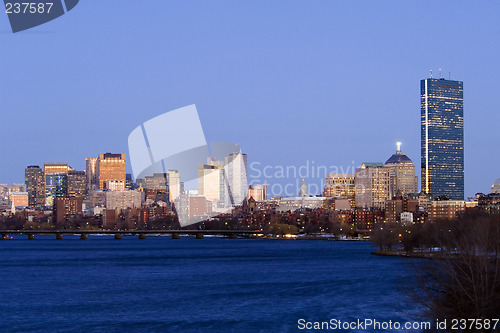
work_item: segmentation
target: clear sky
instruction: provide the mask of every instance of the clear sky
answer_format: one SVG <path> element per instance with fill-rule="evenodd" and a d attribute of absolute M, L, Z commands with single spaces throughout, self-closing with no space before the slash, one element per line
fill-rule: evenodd
<path fill-rule="evenodd" d="M 24 182 L 24 167 L 45 162 L 67 162 L 76 169 L 84 170 L 85 158 L 105 152 L 128 153 L 127 136 L 136 126 L 161 113 L 190 104 L 196 104 L 208 141 L 236 141 L 248 155 L 249 163 L 260 162 L 262 166 L 300 166 L 313 161 L 317 165 L 347 167 L 365 162 L 383 162 L 394 153 L 396 140 L 402 140 L 402 149 L 420 168 L 420 114 L 419 83 L 433 68 L 435 78 L 440 67 L 444 77 L 464 81 L 466 197 L 478 192 L 487 192 L 496 177 L 500 177 L 499 132 L 500 22 L 500 2 L 474 1 L 381 1 L 205 0 L 81 0 L 79 5 L 61 18 L 25 32 L 11 33 L 6 14 L 0 12 L 0 99 L 2 150 L 0 166 L 0 183 Z"/>

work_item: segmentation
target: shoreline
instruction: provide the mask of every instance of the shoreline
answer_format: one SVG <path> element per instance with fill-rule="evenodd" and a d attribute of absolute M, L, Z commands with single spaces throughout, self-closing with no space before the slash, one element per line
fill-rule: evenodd
<path fill-rule="evenodd" d="M 385 249 L 383 250 L 377 249 L 370 253 L 379 256 L 403 257 L 406 258 L 413 258 L 436 259 L 444 259 L 448 258 L 448 257 L 439 252 L 415 252 L 413 251 L 409 253 L 403 250 L 398 249 L 394 249 L 390 250 Z"/>

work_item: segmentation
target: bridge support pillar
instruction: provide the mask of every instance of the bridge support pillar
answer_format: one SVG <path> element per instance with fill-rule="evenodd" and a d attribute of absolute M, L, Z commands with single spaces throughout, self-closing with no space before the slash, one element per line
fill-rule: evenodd
<path fill-rule="evenodd" d="M 115 234 L 114 237 L 114 239 L 122 239 L 122 235 L 120 234 Z"/>
<path fill-rule="evenodd" d="M 179 239 L 180 238 L 179 234 L 175 233 L 172 234 L 172 239 Z"/>
<path fill-rule="evenodd" d="M 146 239 L 146 235 L 144 234 L 139 234 L 138 237 L 138 239 L 142 239 L 140 240 L 145 239 Z"/>
<path fill-rule="evenodd" d="M 35 235 L 33 234 L 28 234 L 28 239 L 30 240 L 34 240 L 35 239 Z"/>
<path fill-rule="evenodd" d="M 198 233 L 196 235 L 196 239 L 203 239 L 204 238 L 203 235 L 204 234 Z"/>
<path fill-rule="evenodd" d="M 58 233 L 57 235 L 56 233 L 56 239 L 58 240 L 62 240 L 63 239 L 63 235 Z"/>
<path fill-rule="evenodd" d="M 81 234 L 80 237 L 81 240 L 86 240 L 88 238 L 87 234 Z"/>

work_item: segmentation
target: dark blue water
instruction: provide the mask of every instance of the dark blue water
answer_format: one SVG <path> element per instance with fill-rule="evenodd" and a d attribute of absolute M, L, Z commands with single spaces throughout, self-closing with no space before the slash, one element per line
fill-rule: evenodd
<path fill-rule="evenodd" d="M 91 236 L 88 240 L 67 237 L 60 241 L 48 236 L 29 241 L 23 236 L 13 240 L 0 241 L 0 294 L 1 332 L 39 331 L 48 332 L 198 332 L 298 332 L 297 320 L 301 318 L 311 321 L 327 321 L 333 318 L 347 321 L 362 318 L 374 318 L 380 320 L 413 321 L 422 319 L 421 308 L 410 301 L 400 289 L 404 283 L 411 283 L 413 274 L 404 258 L 372 256 L 369 242 L 285 241 L 255 239 L 185 238 L 174 240 L 167 237 L 150 237 L 143 241 L 130 236 L 117 241 L 108 237 Z"/>

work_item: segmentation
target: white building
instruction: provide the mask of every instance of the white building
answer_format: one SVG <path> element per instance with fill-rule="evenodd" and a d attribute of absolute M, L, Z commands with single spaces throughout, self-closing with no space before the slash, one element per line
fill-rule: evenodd
<path fill-rule="evenodd" d="M 224 168 L 227 180 L 229 193 L 229 200 L 226 200 L 226 203 L 230 206 L 237 206 L 242 204 L 245 199 L 247 195 L 248 184 L 247 177 L 247 155 L 240 153 L 232 153 L 225 158 L 225 164 Z"/>

